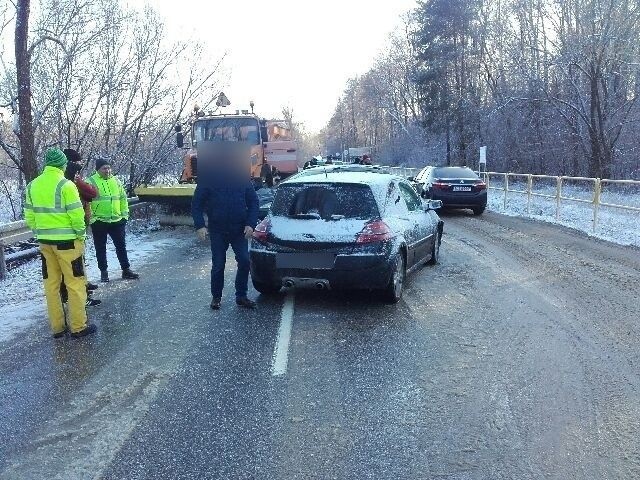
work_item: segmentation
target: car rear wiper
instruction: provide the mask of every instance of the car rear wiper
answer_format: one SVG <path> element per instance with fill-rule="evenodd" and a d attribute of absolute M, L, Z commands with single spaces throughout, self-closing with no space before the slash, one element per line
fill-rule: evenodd
<path fill-rule="evenodd" d="M 321 219 L 321 216 L 317 213 L 307 213 L 303 214 L 302 213 L 298 214 L 290 215 L 291 218 L 302 219 Z"/>

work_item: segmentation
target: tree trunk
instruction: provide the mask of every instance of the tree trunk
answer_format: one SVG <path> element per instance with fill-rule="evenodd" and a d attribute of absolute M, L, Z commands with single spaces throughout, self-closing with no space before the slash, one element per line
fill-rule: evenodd
<path fill-rule="evenodd" d="M 17 5 L 15 36 L 15 50 L 18 96 L 19 122 L 19 134 L 21 157 L 21 168 L 28 183 L 38 175 L 38 167 L 35 154 L 33 123 L 31 104 L 30 61 L 30 54 L 28 48 L 28 31 L 30 8 L 30 0 L 18 0 Z"/>
<path fill-rule="evenodd" d="M 446 164 L 447 166 L 451 166 L 451 147 L 450 126 L 450 121 L 448 116 L 447 115 L 446 122 Z"/>
<path fill-rule="evenodd" d="M 590 123 L 589 134 L 591 146 L 590 167 L 590 177 L 603 178 L 603 170 L 604 150 L 608 147 L 601 142 L 599 126 L 600 99 L 598 87 L 598 70 L 593 66 L 590 71 L 591 75 L 590 84 Z"/>

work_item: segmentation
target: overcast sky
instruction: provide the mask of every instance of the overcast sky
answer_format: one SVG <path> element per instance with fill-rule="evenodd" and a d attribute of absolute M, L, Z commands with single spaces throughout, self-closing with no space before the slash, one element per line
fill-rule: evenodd
<path fill-rule="evenodd" d="M 214 58 L 226 51 L 228 55 L 225 64 L 229 72 L 228 86 L 225 91 L 235 109 L 248 108 L 250 98 L 256 102 L 256 112 L 262 116 L 280 116 L 281 106 L 291 106 L 298 121 L 304 122 L 309 130 L 320 130 L 329 119 L 348 78 L 366 72 L 372 65 L 377 53 L 383 48 L 389 34 L 400 21 L 400 16 L 415 6 L 416 0 L 221 0 L 157 0 L 151 3 L 165 19 L 170 36 L 195 38 L 204 44 Z M 126 0 L 129 5 L 139 7 L 145 4 L 145 0 Z M 185 54 L 184 61 L 199 61 L 190 58 Z"/>

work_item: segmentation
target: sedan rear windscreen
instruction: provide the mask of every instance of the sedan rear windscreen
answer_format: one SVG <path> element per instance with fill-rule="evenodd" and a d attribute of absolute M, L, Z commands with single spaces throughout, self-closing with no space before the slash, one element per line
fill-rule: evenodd
<path fill-rule="evenodd" d="M 479 178 L 474 172 L 469 169 L 464 168 L 446 167 L 440 168 L 435 168 L 433 174 L 433 178 L 448 179 L 477 179 Z"/>
<path fill-rule="evenodd" d="M 378 210 L 373 194 L 367 185 L 353 184 L 295 184 L 289 185 L 283 184 L 278 186 L 274 200 L 271 206 L 271 210 L 274 215 L 296 218 L 319 218 L 327 220 L 338 218 L 367 219 L 377 218 Z"/>

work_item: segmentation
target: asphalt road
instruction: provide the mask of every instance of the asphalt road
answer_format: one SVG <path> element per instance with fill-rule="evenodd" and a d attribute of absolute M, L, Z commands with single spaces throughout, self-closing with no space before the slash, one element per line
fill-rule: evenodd
<path fill-rule="evenodd" d="M 143 276 L 138 283 L 114 281 L 100 291 L 105 304 L 90 311 L 100 330 L 96 336 L 80 340 L 52 341 L 45 324 L 11 344 L 0 345 L 0 479 L 313 479 L 640 479 L 640 250 L 611 245 L 565 228 L 487 213 L 480 218 L 463 213 L 446 215 L 440 265 L 424 267 L 410 277 L 403 301 L 395 306 L 381 304 L 373 294 L 298 292 L 273 298 L 260 297 L 257 311 L 241 311 L 232 303 L 232 275 L 228 275 L 223 308 L 218 313 L 208 310 L 208 250 L 183 232 L 185 251 L 171 251 L 140 269 Z"/>

